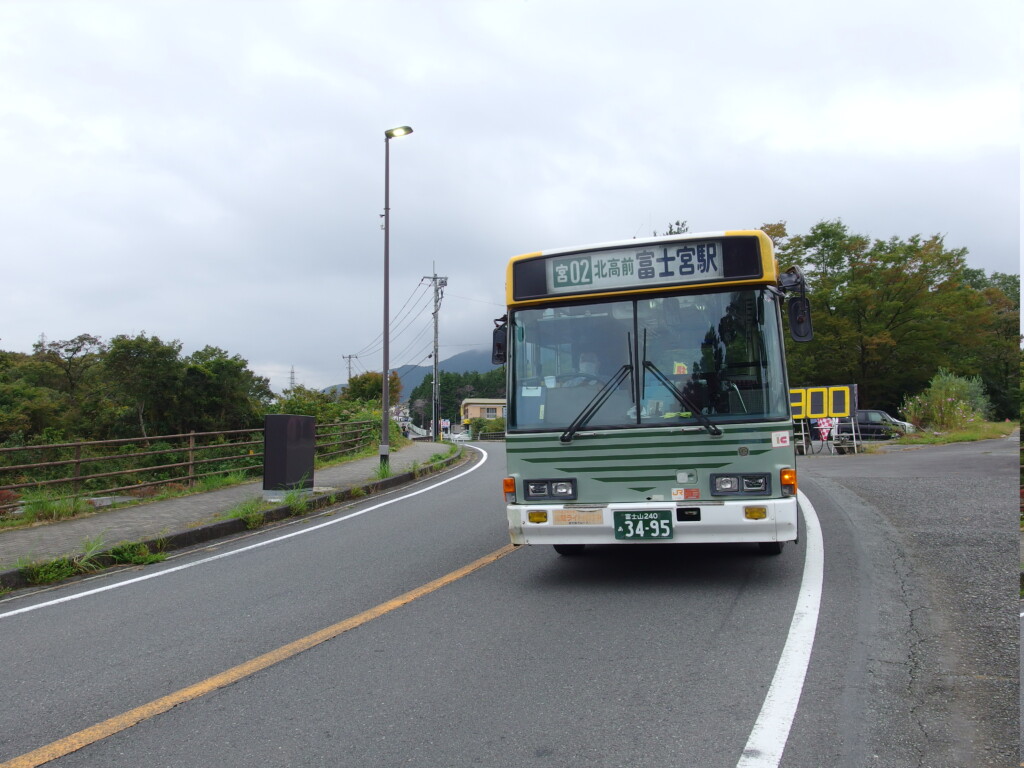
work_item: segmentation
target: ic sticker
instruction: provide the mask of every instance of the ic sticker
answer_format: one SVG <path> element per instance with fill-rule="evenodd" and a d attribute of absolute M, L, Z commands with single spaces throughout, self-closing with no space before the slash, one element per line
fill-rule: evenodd
<path fill-rule="evenodd" d="M 790 433 L 785 431 L 772 432 L 772 447 L 789 447 L 792 443 L 792 441 Z"/>

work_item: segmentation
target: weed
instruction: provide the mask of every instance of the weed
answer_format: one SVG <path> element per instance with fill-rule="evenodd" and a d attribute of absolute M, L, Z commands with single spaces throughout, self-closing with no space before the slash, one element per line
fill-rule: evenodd
<path fill-rule="evenodd" d="M 152 553 L 146 544 L 139 542 L 122 544 L 115 547 L 110 551 L 110 556 L 116 564 L 142 565 L 160 562 L 166 559 L 166 553 Z"/>
<path fill-rule="evenodd" d="M 204 492 L 230 486 L 238 485 L 247 482 L 251 479 L 245 471 L 235 471 L 221 475 L 213 475 L 199 479 L 196 483 L 193 492 Z"/>
<path fill-rule="evenodd" d="M 63 557 L 40 563 L 30 563 L 19 567 L 19 571 L 29 584 L 38 585 L 48 584 L 68 578 L 78 573 L 75 563 L 71 558 Z"/>
<path fill-rule="evenodd" d="M 81 497 L 70 497 L 66 498 L 56 497 L 44 492 L 37 492 L 26 495 L 22 520 L 29 519 L 33 521 L 49 520 L 54 521 L 73 517 L 91 511 L 91 506 Z"/>
<path fill-rule="evenodd" d="M 262 513 L 266 505 L 258 498 L 253 498 L 241 503 L 226 513 L 225 518 L 230 519 L 240 519 L 244 521 L 247 529 L 251 530 L 261 527 L 265 521 Z"/>
<path fill-rule="evenodd" d="M 892 442 L 899 445 L 906 444 L 936 445 L 992 439 L 1007 437 L 1019 424 L 1015 422 L 989 422 L 977 420 L 966 424 L 962 428 L 941 432 L 930 430 L 920 430 L 907 434 Z"/>
<path fill-rule="evenodd" d="M 302 515 L 308 512 L 309 508 L 309 495 L 303 489 L 293 489 L 286 494 L 284 498 L 285 505 L 290 509 L 293 514 Z"/>
<path fill-rule="evenodd" d="M 390 463 L 382 463 L 377 466 L 374 475 L 378 480 L 382 480 L 392 476 L 392 473 Z"/>
<path fill-rule="evenodd" d="M 83 540 L 82 548 L 82 552 L 75 560 L 75 564 L 78 571 L 84 573 L 98 570 L 103 567 L 101 563 L 97 561 L 96 557 L 102 552 L 104 545 L 104 540 L 102 534 L 92 537 L 88 537 Z"/>

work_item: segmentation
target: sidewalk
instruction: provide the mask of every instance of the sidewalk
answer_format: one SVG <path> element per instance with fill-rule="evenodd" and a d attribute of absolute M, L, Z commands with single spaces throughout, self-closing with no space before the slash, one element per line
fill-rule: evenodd
<path fill-rule="evenodd" d="M 27 561 L 44 561 L 83 554 L 87 542 L 103 541 L 103 551 L 125 542 L 146 542 L 170 550 L 245 531 L 245 523 L 237 518 L 213 523 L 214 518 L 253 498 L 263 499 L 262 480 L 212 491 L 96 512 L 89 516 L 30 527 L 0 530 L 0 587 L 19 588 L 27 585 L 16 566 Z M 430 465 L 431 457 L 447 452 L 448 444 L 416 441 L 390 454 L 391 477 L 381 480 L 376 477 L 380 462 L 376 455 L 315 471 L 314 488 L 310 501 L 311 508 L 329 505 L 332 496 L 338 501 L 396 486 L 415 479 L 412 470 L 440 469 L 459 459 L 463 451 L 435 465 Z M 279 507 L 263 514 L 267 522 L 292 516 L 287 507 Z"/>

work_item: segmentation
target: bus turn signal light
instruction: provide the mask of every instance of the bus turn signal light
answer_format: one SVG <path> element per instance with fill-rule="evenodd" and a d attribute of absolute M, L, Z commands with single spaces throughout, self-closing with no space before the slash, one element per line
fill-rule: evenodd
<path fill-rule="evenodd" d="M 506 503 L 514 503 L 516 500 L 516 492 L 515 479 L 512 477 L 506 477 L 503 481 L 503 488 L 505 500 Z"/>
<path fill-rule="evenodd" d="M 790 468 L 783 468 L 780 473 L 780 482 L 783 495 L 790 496 L 795 496 L 797 492 L 797 476 L 796 469 Z"/>

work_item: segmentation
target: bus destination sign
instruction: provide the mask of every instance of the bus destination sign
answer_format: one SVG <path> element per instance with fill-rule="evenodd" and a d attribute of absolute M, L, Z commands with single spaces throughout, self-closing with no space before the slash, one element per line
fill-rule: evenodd
<path fill-rule="evenodd" d="M 620 249 L 583 253 L 547 260 L 547 289 L 549 294 L 560 294 L 662 286 L 711 281 L 724 278 L 721 241 L 711 240 L 642 247 L 638 249 Z"/>

